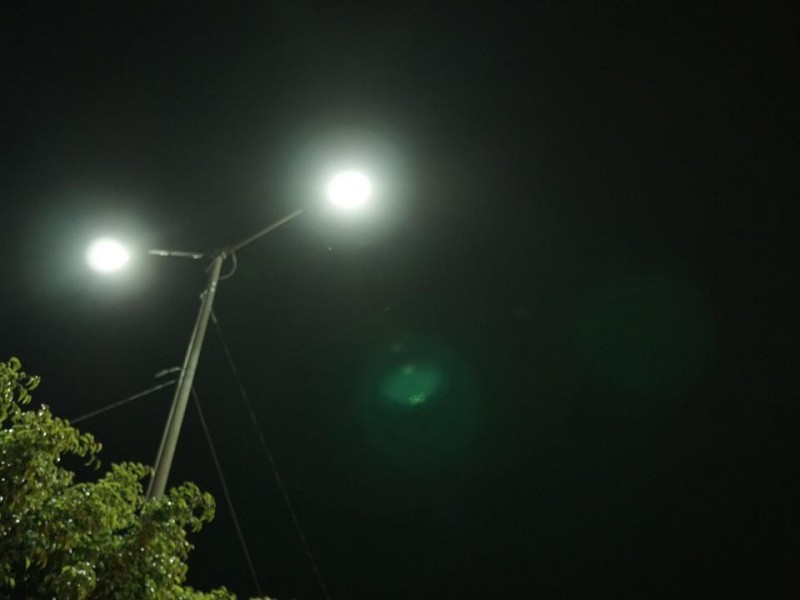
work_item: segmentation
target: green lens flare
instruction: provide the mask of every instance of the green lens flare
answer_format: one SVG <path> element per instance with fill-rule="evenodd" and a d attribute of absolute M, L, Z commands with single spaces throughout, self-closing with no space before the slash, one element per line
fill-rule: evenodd
<path fill-rule="evenodd" d="M 385 342 L 373 351 L 361 377 L 357 390 L 364 450 L 374 459 L 378 474 L 382 479 L 389 468 L 396 478 L 408 477 L 418 483 L 426 478 L 437 478 L 455 464 L 468 460 L 477 417 L 477 387 L 470 369 L 456 350 L 444 342 L 412 335 L 405 335 L 401 338 Z"/>
<path fill-rule="evenodd" d="M 390 370 L 384 377 L 379 386 L 382 396 L 391 401 L 411 406 L 416 406 L 424 403 L 439 390 L 442 382 L 442 373 L 435 366 L 413 363 L 407 363 Z"/>

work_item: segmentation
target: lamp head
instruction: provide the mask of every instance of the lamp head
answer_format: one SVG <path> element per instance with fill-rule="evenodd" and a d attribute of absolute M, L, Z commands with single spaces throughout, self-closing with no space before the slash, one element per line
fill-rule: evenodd
<path fill-rule="evenodd" d="M 129 255 L 127 250 L 117 241 L 111 238 L 100 238 L 91 243 L 86 254 L 86 258 L 89 265 L 93 270 L 105 274 L 111 273 L 120 270 L 129 261 Z"/>
<path fill-rule="evenodd" d="M 350 209 L 357 208 L 364 205 L 369 199 L 372 191 L 372 187 L 368 178 L 361 172 L 354 170 L 348 170 L 337 173 L 331 180 L 327 189 L 327 194 L 330 201 L 336 206 L 341 208 Z"/>

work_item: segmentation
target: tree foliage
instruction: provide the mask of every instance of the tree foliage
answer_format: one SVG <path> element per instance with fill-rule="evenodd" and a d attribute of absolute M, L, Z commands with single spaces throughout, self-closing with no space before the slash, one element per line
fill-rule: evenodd
<path fill-rule="evenodd" d="M 106 599 L 222 600 L 236 598 L 223 587 L 205 594 L 184 585 L 187 573 L 187 558 L 192 546 L 187 539 L 187 531 L 195 532 L 214 517 L 215 500 L 189 482 L 173 488 L 160 500 L 146 500 L 141 483 L 153 469 L 138 463 L 115 464 L 95 482 L 75 482 L 75 474 L 59 463 L 66 454 L 81 457 L 87 464 L 99 468 L 98 454 L 102 446 L 89 434 L 80 432 L 63 419 L 54 416 L 46 405 L 36 410 L 27 409 L 40 378 L 25 374 L 18 359 L 0 362 L 0 596 L 14 598 L 58 598 L 62 600 Z"/>

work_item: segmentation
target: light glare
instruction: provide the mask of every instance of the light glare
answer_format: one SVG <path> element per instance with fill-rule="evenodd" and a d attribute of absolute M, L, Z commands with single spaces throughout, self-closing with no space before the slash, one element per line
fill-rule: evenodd
<path fill-rule="evenodd" d="M 90 246 L 87 252 L 87 261 L 91 268 L 101 273 L 110 273 L 120 269 L 129 261 L 129 255 L 125 248 L 118 242 L 110 238 L 102 238 L 93 242 Z"/>
<path fill-rule="evenodd" d="M 328 196 L 331 202 L 335 205 L 344 208 L 353 208 L 358 207 L 366 203 L 370 196 L 371 192 L 371 185 L 369 179 L 361 172 L 349 170 L 338 173 L 331 181 L 328 187 Z"/>

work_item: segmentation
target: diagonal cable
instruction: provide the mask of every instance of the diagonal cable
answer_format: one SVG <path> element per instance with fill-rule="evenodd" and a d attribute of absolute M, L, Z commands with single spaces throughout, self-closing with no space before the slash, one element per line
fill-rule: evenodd
<path fill-rule="evenodd" d="M 299 539 L 311 566 L 316 580 L 325 600 L 331 600 L 331 598 L 306 538 L 282 480 L 262 430 L 258 422 L 246 391 L 244 387 L 229 348 L 224 338 L 216 315 L 212 308 L 211 318 L 227 359 L 241 396 L 253 424 L 256 429 L 262 448 L 271 468 L 275 482 L 282 496 L 283 501 L 290 515 Z"/>
<path fill-rule="evenodd" d="M 233 504 L 222 468 L 205 419 L 201 407 L 197 393 L 193 386 L 191 392 L 212 457 L 234 525 L 240 544 L 242 548 L 249 571 L 259 596 L 262 596 L 261 586 L 253 564 L 249 550 L 242 532 L 236 511 Z"/>
<path fill-rule="evenodd" d="M 74 425 L 90 418 L 106 412 L 122 406 L 130 402 L 144 397 L 159 390 L 174 384 L 177 380 L 173 379 L 157 385 L 119 401 L 113 403 L 80 416 L 73 419 L 69 419 L 70 424 Z"/>

